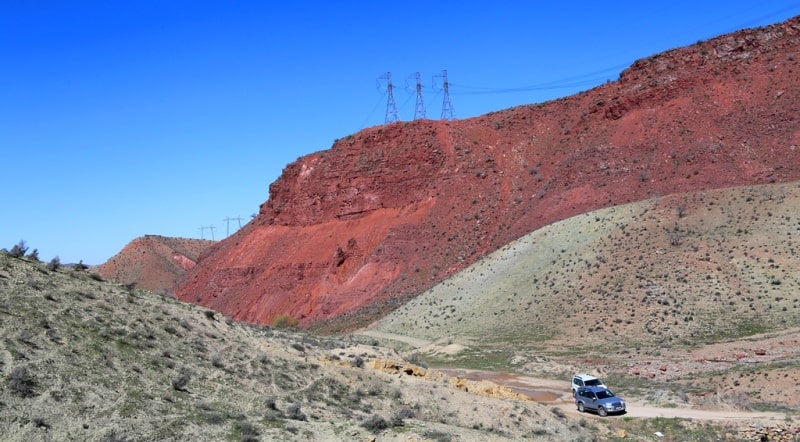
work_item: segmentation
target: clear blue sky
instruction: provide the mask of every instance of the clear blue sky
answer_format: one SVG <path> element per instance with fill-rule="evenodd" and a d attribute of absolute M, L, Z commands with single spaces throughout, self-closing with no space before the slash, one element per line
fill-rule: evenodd
<path fill-rule="evenodd" d="M 413 120 L 416 97 L 405 88 L 410 75 L 420 71 L 428 118 L 439 119 L 443 97 L 433 80 L 446 68 L 455 117 L 466 118 L 518 105 L 542 102 L 579 92 L 618 77 L 619 72 L 637 59 L 740 29 L 775 23 L 800 14 L 799 1 L 559 2 L 505 1 L 380 2 L 376 1 L 312 2 L 135 0 L 69 1 L 0 0 L 0 153 L 4 187 L 0 199 L 0 248 L 10 249 L 22 239 L 45 261 L 103 263 L 135 238 L 146 234 L 219 240 L 238 228 L 237 216 L 244 225 L 268 197 L 268 188 L 287 164 L 308 153 L 328 149 L 336 139 L 385 122 L 386 94 L 378 88 L 377 78 L 391 71 L 399 120 Z"/>

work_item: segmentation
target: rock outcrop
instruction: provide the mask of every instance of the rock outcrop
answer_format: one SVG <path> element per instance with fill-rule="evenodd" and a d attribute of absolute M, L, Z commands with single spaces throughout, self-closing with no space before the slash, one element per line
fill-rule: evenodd
<path fill-rule="evenodd" d="M 178 298 L 210 307 L 238 320 L 269 324 L 278 314 L 296 317 L 302 326 L 314 325 L 331 330 L 356 326 L 385 313 L 512 240 L 552 222 L 595 209 L 692 190 L 799 180 L 800 172 L 800 16 L 773 26 L 741 31 L 636 61 L 618 80 L 569 97 L 535 105 L 521 106 L 465 120 L 399 122 L 364 130 L 336 141 L 330 149 L 310 154 L 287 166 L 270 188 L 270 198 L 261 207 L 258 216 L 233 235 L 207 249 L 175 289 Z"/>

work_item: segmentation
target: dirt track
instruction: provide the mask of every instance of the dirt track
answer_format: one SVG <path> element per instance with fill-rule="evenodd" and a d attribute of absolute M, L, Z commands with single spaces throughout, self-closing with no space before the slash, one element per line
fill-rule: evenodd
<path fill-rule="evenodd" d="M 577 410 L 572 399 L 568 382 L 518 375 L 471 370 L 453 369 L 441 370 L 451 376 L 457 376 L 475 380 L 487 380 L 508 387 L 517 392 L 525 395 L 538 402 L 550 404 L 559 408 L 571 415 L 581 415 Z M 785 413 L 740 411 L 732 410 L 715 410 L 673 407 L 658 407 L 641 404 L 634 400 L 626 400 L 627 408 L 626 416 L 631 417 L 652 418 L 661 417 L 716 421 L 733 421 L 760 422 L 764 423 L 784 421 L 787 417 Z M 587 413 L 583 415 L 599 418 L 599 416 Z"/>
<path fill-rule="evenodd" d="M 588 413 L 581 414 L 577 410 L 572 399 L 569 382 L 521 375 L 464 369 L 440 369 L 445 375 L 473 380 L 486 380 L 509 388 L 538 402 L 553 405 L 574 416 L 581 415 L 599 418 L 599 416 Z M 633 399 L 626 399 L 627 409 L 625 416 L 647 418 L 679 418 L 712 421 L 740 421 L 765 423 L 783 421 L 789 416 L 785 413 L 744 411 L 716 409 L 717 410 L 678 407 L 657 407 L 643 404 Z M 361 334 L 378 338 L 404 342 L 419 349 L 430 348 L 436 344 L 424 340 L 373 330 L 362 330 Z"/>

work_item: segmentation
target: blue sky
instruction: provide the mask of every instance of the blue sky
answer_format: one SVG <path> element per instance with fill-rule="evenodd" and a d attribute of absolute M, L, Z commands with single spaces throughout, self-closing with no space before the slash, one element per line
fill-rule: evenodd
<path fill-rule="evenodd" d="M 328 149 L 336 139 L 384 122 L 386 113 L 385 73 L 391 72 L 399 120 L 413 120 L 415 108 L 414 73 L 420 72 L 428 118 L 439 119 L 442 111 L 441 74 L 446 69 L 455 118 L 468 118 L 518 105 L 542 102 L 586 90 L 616 77 L 637 59 L 741 29 L 775 23 L 800 14 L 800 1 L 560 2 L 497 1 L 493 2 L 309 2 L 137 0 L 73 1 L 0 0 L 0 155 L 5 186 L 0 203 L 0 248 L 9 249 L 23 239 L 45 262 L 56 256 L 63 262 L 103 263 L 135 238 L 147 234 L 220 240 L 251 219 L 268 196 L 268 188 L 287 164 L 308 153 Z"/>

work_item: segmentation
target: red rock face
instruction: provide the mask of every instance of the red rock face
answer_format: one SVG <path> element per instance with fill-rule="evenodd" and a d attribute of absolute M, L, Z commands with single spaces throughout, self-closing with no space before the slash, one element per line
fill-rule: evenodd
<path fill-rule="evenodd" d="M 425 120 L 370 128 L 335 142 L 331 149 L 308 155 L 287 166 L 278 180 L 270 186 L 270 199 L 262 205 L 258 216 L 237 233 L 206 250 L 175 291 L 178 298 L 215 309 L 238 320 L 267 324 L 282 313 L 301 319 L 303 325 L 357 312 L 363 317 L 375 317 L 395 307 L 503 245 L 546 224 L 595 209 L 664 195 L 701 189 L 798 180 L 800 172 L 800 17 L 778 25 L 739 32 L 637 61 L 615 81 L 583 93 L 539 105 L 522 106 L 474 118 L 450 122 Z"/>
<path fill-rule="evenodd" d="M 202 251 L 214 243 L 214 241 L 180 238 L 173 238 L 154 235 L 147 235 L 135 239 L 128 244 L 116 255 L 100 266 L 96 267 L 95 271 L 105 279 L 123 284 L 129 284 L 134 283 L 137 287 L 156 292 L 165 292 L 172 288 L 184 273 L 195 265 L 195 261 Z"/>

